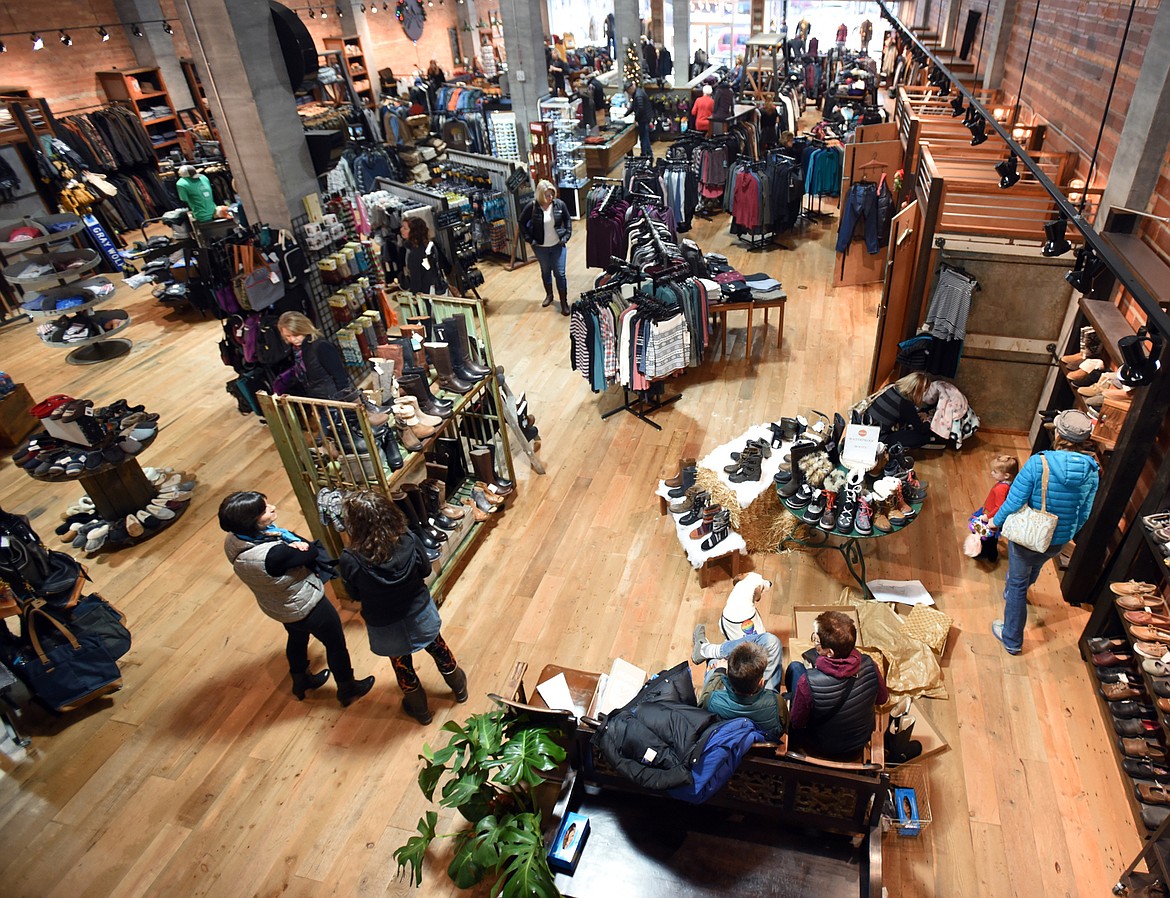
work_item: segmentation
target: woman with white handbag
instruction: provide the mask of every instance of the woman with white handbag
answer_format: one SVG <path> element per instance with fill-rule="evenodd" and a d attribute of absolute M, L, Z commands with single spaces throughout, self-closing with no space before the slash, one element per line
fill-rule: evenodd
<path fill-rule="evenodd" d="M 1004 594 L 1005 607 L 1003 618 L 992 623 L 992 631 L 1010 655 L 1021 653 L 1027 610 L 1027 592 L 1048 560 L 1056 556 L 1084 525 L 1091 510 L 1099 482 L 1099 464 L 1090 453 L 1091 420 L 1084 413 L 1069 410 L 1055 417 L 1054 449 L 1032 456 L 1015 479 L 1006 499 L 992 521 L 1009 543 L 1009 562 Z"/>

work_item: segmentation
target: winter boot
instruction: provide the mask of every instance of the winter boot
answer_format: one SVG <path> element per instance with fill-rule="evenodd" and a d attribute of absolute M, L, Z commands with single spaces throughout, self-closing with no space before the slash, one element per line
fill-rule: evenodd
<path fill-rule="evenodd" d="M 714 520 L 718 515 L 727 513 L 718 505 L 710 505 L 704 508 L 701 522 L 695 530 L 691 531 L 689 535 L 691 539 L 699 539 L 710 534 L 713 529 Z"/>
<path fill-rule="evenodd" d="M 464 359 L 464 367 L 479 379 L 492 373 L 492 369 L 476 360 L 475 355 L 475 349 L 472 344 L 466 318 L 459 313 L 444 321 L 449 334 L 453 327 L 459 336 L 458 342 Z"/>
<path fill-rule="evenodd" d="M 804 482 L 804 475 L 800 468 L 800 461 L 808 455 L 820 449 L 820 444 L 811 441 L 799 441 L 793 445 L 790 455 L 790 478 L 778 490 L 781 497 L 786 498 L 795 495 Z"/>
<path fill-rule="evenodd" d="M 669 507 L 669 511 L 673 514 L 683 514 L 692 509 L 694 496 L 703 491 L 699 486 L 692 486 L 687 490 L 685 495 L 677 500 L 670 502 Z"/>
<path fill-rule="evenodd" d="M 825 504 L 825 508 L 817 525 L 819 529 L 828 532 L 835 530 L 837 519 L 837 514 L 835 510 L 836 502 L 839 494 L 825 489 L 824 493 L 826 498 Z"/>
<path fill-rule="evenodd" d="M 420 723 L 424 725 L 428 724 L 433 720 L 433 716 L 428 706 L 427 696 L 425 691 L 421 686 L 414 690 L 404 693 L 402 706 L 405 712 Z"/>
<path fill-rule="evenodd" d="M 762 478 L 762 458 L 758 449 L 750 454 L 746 450 L 735 471 L 729 474 L 728 480 L 732 483 L 757 482 Z"/>
<path fill-rule="evenodd" d="M 711 533 L 701 544 L 702 549 L 706 551 L 710 551 L 727 538 L 729 534 L 729 513 L 725 511 L 717 515 L 713 520 Z"/>
<path fill-rule="evenodd" d="M 567 300 L 567 292 L 564 290 L 559 290 L 559 298 L 561 314 L 566 317 L 570 315 L 570 311 Z"/>
<path fill-rule="evenodd" d="M 702 517 L 703 511 L 706 507 L 710 499 L 708 492 L 704 490 L 696 494 L 692 499 L 692 504 L 690 510 L 679 519 L 679 524 L 683 526 L 690 526 L 694 524 Z"/>
<path fill-rule="evenodd" d="M 292 692 L 299 702 L 304 700 L 306 691 L 313 690 L 323 685 L 328 679 L 331 673 L 327 668 L 315 674 L 306 672 L 298 674 L 291 673 L 292 685 Z"/>
<path fill-rule="evenodd" d="M 858 498 L 857 509 L 853 527 L 860 536 L 870 536 L 873 532 L 873 509 L 868 498 L 864 495 Z"/>
<path fill-rule="evenodd" d="M 889 726 L 884 736 L 885 748 L 885 758 L 887 763 L 898 764 L 905 763 L 918 757 L 922 752 L 923 748 L 922 743 L 911 739 L 915 721 L 914 717 L 907 716 L 891 717 Z"/>
<path fill-rule="evenodd" d="M 889 499 L 880 500 L 874 504 L 872 524 L 874 529 L 883 534 L 892 532 L 893 526 L 888 515 Z"/>
<path fill-rule="evenodd" d="M 812 496 L 806 508 L 804 515 L 805 519 L 815 523 L 819 521 L 824 512 L 827 505 L 827 492 L 822 489 L 813 489 Z"/>
<path fill-rule="evenodd" d="M 343 681 L 339 679 L 337 683 L 337 696 L 340 704 L 344 707 L 348 707 L 352 702 L 368 693 L 373 687 L 376 678 L 372 675 L 360 680 L 356 680 L 351 675 L 350 679 Z"/>
<path fill-rule="evenodd" d="M 553 285 L 550 283 L 544 285 L 545 289 L 545 296 L 541 306 L 546 307 L 550 306 L 554 300 Z"/>
<path fill-rule="evenodd" d="M 677 499 L 681 497 L 685 494 L 687 489 L 695 484 L 697 476 L 697 466 L 690 466 L 683 469 L 681 473 L 682 477 L 682 481 L 678 487 L 673 488 L 668 491 L 668 497 Z"/>
<path fill-rule="evenodd" d="M 688 458 L 681 458 L 679 464 L 679 472 L 671 477 L 664 480 L 664 484 L 670 488 L 677 488 L 682 482 L 682 471 L 688 467 L 695 467 L 697 460 L 692 457 Z"/>
<path fill-rule="evenodd" d="M 442 675 L 446 683 L 453 693 L 457 703 L 464 703 L 468 700 L 467 679 L 465 672 L 461 668 L 457 667 L 453 672 Z"/>

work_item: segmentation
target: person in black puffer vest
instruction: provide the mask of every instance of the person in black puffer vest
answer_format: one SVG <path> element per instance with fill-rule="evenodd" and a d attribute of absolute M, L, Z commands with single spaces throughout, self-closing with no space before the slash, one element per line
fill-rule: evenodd
<path fill-rule="evenodd" d="M 790 664 L 785 676 L 791 702 L 789 747 L 827 758 L 846 759 L 854 757 L 868 742 L 875 726 L 875 706 L 885 704 L 890 698 L 883 676 L 871 658 L 856 651 L 856 627 L 852 619 L 842 612 L 828 611 L 816 617 L 813 638 L 816 655 L 814 666 L 810 669 L 798 660 Z"/>

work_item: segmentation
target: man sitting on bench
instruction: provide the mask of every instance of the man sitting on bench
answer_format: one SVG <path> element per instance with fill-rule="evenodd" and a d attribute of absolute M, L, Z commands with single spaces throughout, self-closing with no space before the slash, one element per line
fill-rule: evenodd
<path fill-rule="evenodd" d="M 743 716 L 750 719 L 773 740 L 778 740 L 787 728 L 788 710 L 783 698 L 777 691 L 764 684 L 764 673 L 768 663 L 768 654 L 763 647 L 753 642 L 742 642 L 732 650 L 726 662 L 709 660 L 699 704 L 724 720 Z"/>
<path fill-rule="evenodd" d="M 852 619 L 842 612 L 825 611 L 816 618 L 812 637 L 815 655 L 811 669 L 798 660 L 790 664 L 784 677 L 791 705 L 789 748 L 840 761 L 854 759 L 869 741 L 875 725 L 875 706 L 885 704 L 889 697 L 884 678 L 872 659 L 856 651 L 856 627 Z"/>

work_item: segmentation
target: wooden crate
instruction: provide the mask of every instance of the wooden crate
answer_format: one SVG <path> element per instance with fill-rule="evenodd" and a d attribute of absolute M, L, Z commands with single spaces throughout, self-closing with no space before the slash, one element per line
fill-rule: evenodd
<path fill-rule="evenodd" d="M 1131 402 L 1105 399 L 1102 404 L 1100 417 L 1093 434 L 1093 439 L 1104 451 L 1113 451 L 1120 433 L 1124 425 Z"/>
<path fill-rule="evenodd" d="M 0 400 L 0 447 L 14 448 L 39 426 L 39 420 L 29 413 L 34 404 L 26 387 L 22 384 L 17 384 L 15 390 L 6 397 Z"/>

